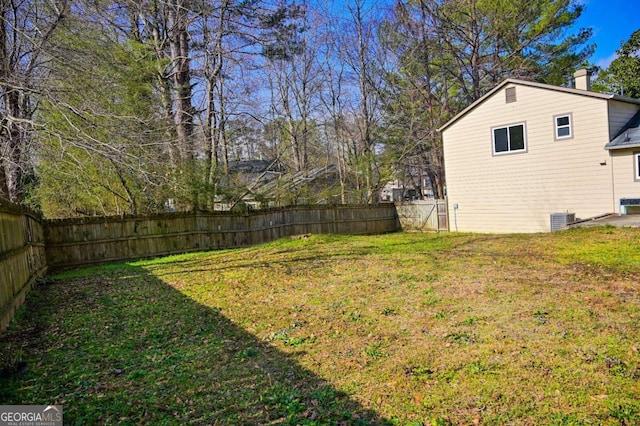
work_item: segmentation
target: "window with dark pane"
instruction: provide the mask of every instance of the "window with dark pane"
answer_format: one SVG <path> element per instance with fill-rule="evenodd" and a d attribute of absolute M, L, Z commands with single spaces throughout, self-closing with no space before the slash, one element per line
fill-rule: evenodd
<path fill-rule="evenodd" d="M 494 129 L 494 138 L 495 152 L 505 152 L 509 150 L 508 132 L 507 128 Z"/>
<path fill-rule="evenodd" d="M 519 125 L 517 126 L 513 126 L 509 127 L 510 151 L 523 150 L 525 149 L 523 125 Z"/>
<path fill-rule="evenodd" d="M 513 125 L 493 128 L 493 146 L 494 154 L 499 154 L 517 151 L 526 151 L 526 145 L 525 128 L 524 124 Z"/>
<path fill-rule="evenodd" d="M 572 136 L 571 131 L 571 115 L 564 115 L 555 117 L 556 137 L 557 139 L 568 138 Z"/>

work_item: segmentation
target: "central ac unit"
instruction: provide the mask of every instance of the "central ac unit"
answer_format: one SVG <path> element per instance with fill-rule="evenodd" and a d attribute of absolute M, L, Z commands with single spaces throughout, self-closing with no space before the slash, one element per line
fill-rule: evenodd
<path fill-rule="evenodd" d="M 552 232 L 561 230 L 566 228 L 568 224 L 575 221 L 575 213 L 553 213 L 550 218 L 551 226 L 551 230 Z"/>

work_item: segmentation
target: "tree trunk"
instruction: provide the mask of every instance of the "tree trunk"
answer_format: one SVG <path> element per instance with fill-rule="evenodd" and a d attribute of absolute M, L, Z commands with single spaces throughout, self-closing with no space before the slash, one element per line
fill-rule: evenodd
<path fill-rule="evenodd" d="M 226 124 L 227 120 L 224 95 L 224 83 L 223 79 L 219 79 L 219 86 L 218 99 L 219 109 L 218 132 L 218 145 L 222 151 L 221 154 L 222 165 L 224 169 L 225 174 L 228 173 L 229 159 L 228 144 L 226 130 Z"/>
<path fill-rule="evenodd" d="M 11 54 L 8 47 L 9 40 L 7 16 L 10 5 L 8 1 L 2 0 L 0 4 L 0 89 L 4 112 L 2 119 L 0 131 L 0 166 L 2 167 L 0 187 L 0 195 L 14 202 L 21 202 L 23 197 L 20 183 L 22 179 L 21 154 L 22 143 L 21 139 L 22 133 L 16 120 L 21 117 L 20 110 L 20 102 L 18 89 L 5 83 L 17 80 L 13 74 Z"/>
<path fill-rule="evenodd" d="M 174 113 L 178 149 L 181 160 L 185 161 L 193 158 L 194 154 L 191 144 L 191 138 L 193 131 L 193 119 L 192 94 L 189 49 L 188 20 L 187 10 L 183 0 L 170 0 L 168 9 L 169 43 L 172 65 L 172 70 Z"/>

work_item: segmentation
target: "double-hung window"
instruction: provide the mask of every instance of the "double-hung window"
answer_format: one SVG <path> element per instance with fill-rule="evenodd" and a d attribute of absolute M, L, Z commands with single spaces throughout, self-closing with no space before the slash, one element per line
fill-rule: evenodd
<path fill-rule="evenodd" d="M 526 134 L 525 123 L 519 123 L 501 127 L 496 127 L 492 128 L 493 150 L 494 155 L 504 154 L 518 152 L 526 152 Z"/>
<path fill-rule="evenodd" d="M 554 116 L 555 130 L 555 140 L 562 139 L 567 139 L 573 137 L 572 128 L 572 119 L 571 114 L 566 114 L 562 115 Z"/>

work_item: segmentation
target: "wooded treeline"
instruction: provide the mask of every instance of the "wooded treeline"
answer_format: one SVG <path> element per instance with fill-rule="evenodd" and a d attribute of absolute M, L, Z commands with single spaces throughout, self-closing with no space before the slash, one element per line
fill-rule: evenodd
<path fill-rule="evenodd" d="M 50 217 L 161 212 L 170 206 L 179 209 L 211 209 L 214 202 L 237 203 L 254 189 L 256 182 L 234 176 L 234 161 L 263 159 L 275 163 L 285 171 L 302 173 L 331 164 L 336 166 L 335 182 L 322 191 L 303 187 L 278 195 L 283 203 L 332 201 L 372 203 L 384 183 L 392 179 L 425 179 L 436 197 L 443 195 L 445 183 L 439 126 L 507 76 L 563 84 L 591 55 L 590 30 L 573 29 L 584 5 L 577 0 L 397 0 L 393 1 L 227 0 L 0 0 L 0 196 L 30 205 Z"/>

